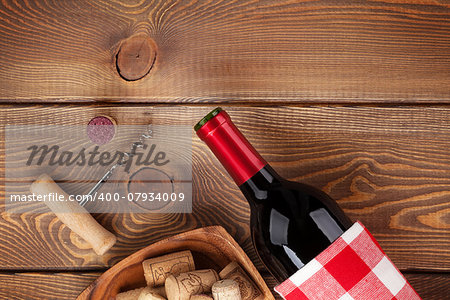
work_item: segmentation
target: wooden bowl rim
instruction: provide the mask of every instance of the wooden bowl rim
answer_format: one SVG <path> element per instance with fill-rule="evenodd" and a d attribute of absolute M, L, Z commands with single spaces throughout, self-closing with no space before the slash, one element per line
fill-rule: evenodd
<path fill-rule="evenodd" d="M 200 234 L 205 234 L 218 237 L 222 240 L 226 240 L 227 244 L 227 247 L 231 247 L 233 252 L 238 255 L 235 259 L 248 274 L 253 279 L 264 295 L 266 299 L 274 299 L 273 295 L 257 269 L 247 255 L 240 246 L 226 230 L 226 229 L 219 225 L 214 225 L 195 229 L 180 233 L 158 241 L 147 246 L 131 254 L 107 270 L 89 285 L 86 289 L 81 292 L 77 298 L 77 300 L 89 299 L 98 286 L 110 283 L 112 279 L 124 270 L 135 265 L 142 263 L 143 260 L 153 257 L 145 254 L 153 249 L 157 249 L 159 245 L 165 244 L 171 242 L 184 240 L 188 237 Z"/>

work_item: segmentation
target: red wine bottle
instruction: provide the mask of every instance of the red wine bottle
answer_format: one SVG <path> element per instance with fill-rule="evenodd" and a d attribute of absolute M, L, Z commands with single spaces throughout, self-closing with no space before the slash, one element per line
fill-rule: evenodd
<path fill-rule="evenodd" d="M 250 224 L 253 243 L 261 260 L 276 279 L 281 282 L 289 277 L 324 250 L 346 230 L 352 225 L 350 220 L 333 200 L 325 193 L 309 185 L 288 181 L 279 176 L 275 171 L 258 153 L 232 122 L 228 114 L 220 108 L 216 108 L 202 119 L 194 128 L 197 134 L 210 148 L 237 184 L 249 203 L 251 211 Z"/>

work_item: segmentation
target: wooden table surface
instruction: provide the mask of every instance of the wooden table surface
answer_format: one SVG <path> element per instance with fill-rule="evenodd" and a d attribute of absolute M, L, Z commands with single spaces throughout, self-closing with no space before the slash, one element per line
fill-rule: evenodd
<path fill-rule="evenodd" d="M 112 116 L 120 124 L 179 124 L 193 126 L 203 115 L 219 104 L 227 109 L 237 125 L 254 145 L 283 177 L 310 184 L 330 194 L 353 220 L 361 220 L 375 236 L 385 251 L 424 299 L 448 299 L 450 289 L 450 2 L 445 0 L 304 1 L 296 0 L 239 1 L 217 0 L 206 1 L 182 0 L 158 1 L 21 1 L 5 0 L 0 2 L 0 151 L 1 200 L 5 200 L 5 125 L 30 124 L 86 125 L 96 115 Z M 251 244 L 248 225 L 249 209 L 246 200 L 207 147 L 193 133 L 193 214 L 99 214 L 94 217 L 118 236 L 118 243 L 104 257 L 99 257 L 52 214 L 10 214 L 2 207 L 0 215 L 0 299 L 73 299 L 106 269 L 130 254 L 162 238 L 194 228 L 219 224 L 226 228 L 247 253 L 272 287 L 275 283 L 256 256 Z M 130 81 L 118 73 L 128 71 L 118 63 L 120 50 L 135 36 L 147 37 L 154 56 L 142 79 Z M 139 67 L 141 49 L 130 58 Z"/>

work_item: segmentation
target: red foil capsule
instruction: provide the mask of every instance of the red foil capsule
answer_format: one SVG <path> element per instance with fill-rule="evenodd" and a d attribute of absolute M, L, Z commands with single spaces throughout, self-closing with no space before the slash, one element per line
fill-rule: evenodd
<path fill-rule="evenodd" d="M 238 186 L 244 183 L 264 167 L 267 163 L 256 151 L 242 134 L 236 127 L 231 120 L 230 116 L 220 108 L 216 108 L 198 123 L 195 128 L 197 134 L 209 147 L 232 177 Z"/>

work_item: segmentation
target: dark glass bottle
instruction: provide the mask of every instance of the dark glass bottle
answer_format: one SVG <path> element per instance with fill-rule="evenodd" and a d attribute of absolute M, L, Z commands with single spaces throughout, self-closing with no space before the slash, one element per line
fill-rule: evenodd
<path fill-rule="evenodd" d="M 284 281 L 330 245 L 336 239 L 353 224 L 339 207 L 336 202 L 323 192 L 311 186 L 295 182 L 288 181 L 279 176 L 274 170 L 257 152 L 235 126 L 227 113 L 220 108 L 216 108 L 199 122 L 195 127 L 197 134 L 210 148 L 232 177 L 248 201 L 251 209 L 251 230 L 253 242 L 259 256 L 267 268 L 279 282 Z"/>

